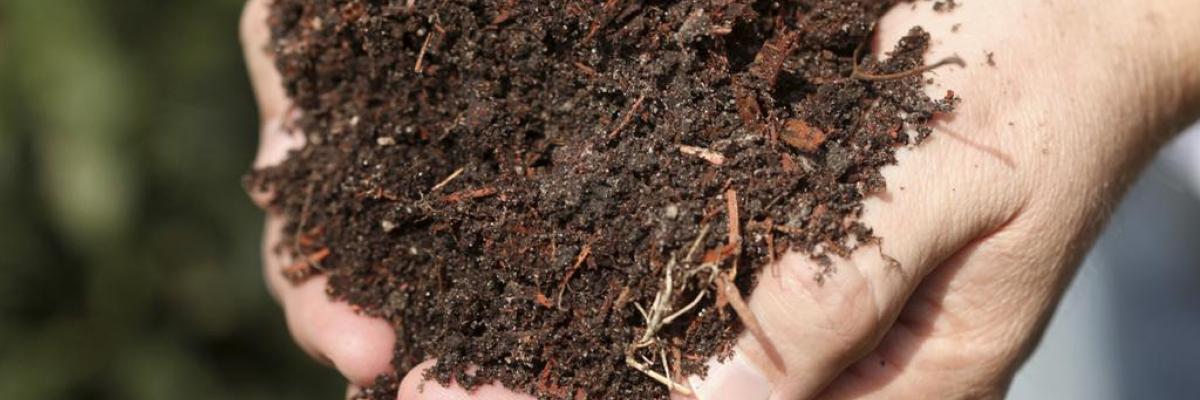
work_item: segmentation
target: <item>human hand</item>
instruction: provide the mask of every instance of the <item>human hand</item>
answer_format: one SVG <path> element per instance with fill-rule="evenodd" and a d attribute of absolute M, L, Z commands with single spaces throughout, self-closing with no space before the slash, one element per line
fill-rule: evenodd
<path fill-rule="evenodd" d="M 295 285 L 284 277 L 284 269 L 296 261 L 288 252 L 276 250 L 283 239 L 284 218 L 268 209 L 272 194 L 268 192 L 250 192 L 251 199 L 266 211 L 262 254 L 264 275 L 270 293 L 282 306 L 290 332 L 299 346 L 316 360 L 339 371 L 349 382 L 347 397 L 372 384 L 378 375 L 393 371 L 391 364 L 395 335 L 393 328 L 385 321 L 361 315 L 348 303 L 330 300 L 325 291 L 327 277 L 317 276 Z M 270 34 L 267 22 L 270 0 L 248 0 L 240 24 L 240 34 L 250 77 L 260 112 L 261 126 L 259 147 L 253 168 L 263 168 L 279 164 L 287 158 L 289 151 L 303 147 L 306 139 L 302 132 L 292 132 L 287 127 L 295 116 L 271 56 L 267 51 Z M 432 365 L 432 360 L 417 366 L 403 378 L 398 398 L 451 400 L 482 398 L 492 400 L 524 400 L 532 397 L 513 394 L 497 385 L 484 385 L 469 393 L 458 386 L 422 385 L 424 370 Z"/>
<path fill-rule="evenodd" d="M 1017 368 L 1032 349 L 1080 259 L 1128 183 L 1165 139 L 1196 115 L 1200 88 L 1200 49 L 1194 41 L 1200 6 L 1182 1 L 1051 2 L 1025 0 L 1004 2 L 967 2 L 949 13 L 935 13 L 927 3 L 898 7 L 880 22 L 875 47 L 885 49 L 916 24 L 932 33 L 931 61 L 957 53 L 968 61 L 970 67 L 938 69 L 930 94 L 937 97 L 952 89 L 964 99 L 959 109 L 936 123 L 934 135 L 924 145 L 900 156 L 898 166 L 885 170 L 889 191 L 867 201 L 864 222 L 884 239 L 882 251 L 900 262 L 899 269 L 888 265 L 872 247 L 836 263 L 835 274 L 818 285 L 806 257 L 785 258 L 779 276 L 764 274 L 749 303 L 771 341 L 785 359 L 786 372 L 773 369 L 752 336 L 743 336 L 735 361 L 715 368 L 705 383 L 695 382 L 703 399 L 904 398 L 1002 398 Z"/>
<path fill-rule="evenodd" d="M 1198 14 L 1196 8 L 1175 0 L 1151 4 L 1121 0 L 1098 9 L 1077 0 L 1050 4 L 1021 0 L 1007 3 L 965 4 L 949 14 L 936 14 L 925 4 L 895 9 L 879 26 L 877 48 L 888 46 L 915 24 L 927 28 L 936 40 L 930 60 L 957 53 L 970 61 L 970 69 L 938 69 L 936 95 L 950 88 L 965 99 L 959 111 L 940 122 L 932 139 L 920 148 L 901 156 L 900 166 L 885 171 L 890 191 L 869 201 L 864 221 L 885 239 L 883 251 L 900 262 L 900 268 L 888 267 L 875 248 L 865 248 L 837 264 L 835 274 L 818 286 L 806 258 L 795 255 L 784 258 L 778 275 L 764 274 L 749 304 L 785 361 L 787 372 L 774 370 L 752 337 L 742 338 L 734 362 L 716 367 L 705 382 L 693 381 L 703 399 L 843 397 L 1001 397 L 1014 370 L 1034 342 L 1078 260 L 1124 186 L 1161 139 L 1150 134 L 1167 130 L 1179 108 L 1195 104 L 1197 77 L 1177 74 L 1196 62 L 1196 50 L 1182 51 L 1180 25 Z M 386 323 L 355 315 L 349 306 L 327 300 L 319 277 L 295 287 L 280 277 L 287 257 L 270 251 L 279 240 L 280 218 L 268 216 L 264 263 L 269 282 L 288 315 L 289 326 L 303 348 L 336 366 L 352 382 L 363 385 L 388 368 L 394 335 Z M 281 162 L 288 149 L 303 145 L 303 136 L 280 130 L 288 106 L 273 65 L 263 50 L 267 39 L 265 0 L 250 2 L 243 26 L 251 70 L 266 122 L 257 166 Z M 463 390 L 430 385 L 419 393 L 420 368 L 403 379 L 401 398 L 468 398 Z M 470 398 L 489 399 L 528 398 L 486 386 Z M 986 51 L 995 52 L 996 68 L 985 66 Z"/>
<path fill-rule="evenodd" d="M 331 301 L 324 292 L 326 277 L 320 276 L 295 285 L 283 277 L 283 269 L 294 262 L 289 252 L 277 251 L 285 221 L 281 216 L 268 211 L 265 221 L 262 256 L 265 280 L 272 295 L 283 307 L 288 327 L 298 345 L 314 358 L 337 369 L 354 385 L 369 385 L 379 373 L 389 371 L 394 333 L 388 322 L 358 315 L 348 303 Z M 254 165 L 255 169 L 282 163 L 290 150 L 302 147 L 305 141 L 304 134 L 286 131 L 285 124 L 291 118 L 289 102 L 273 62 L 266 50 L 270 34 L 266 22 L 269 11 L 269 2 L 265 0 L 248 1 L 242 17 L 241 35 L 249 72 L 259 107 L 261 121 L 260 142 Z M 252 200 L 265 209 L 270 200 L 270 192 L 251 192 Z"/>

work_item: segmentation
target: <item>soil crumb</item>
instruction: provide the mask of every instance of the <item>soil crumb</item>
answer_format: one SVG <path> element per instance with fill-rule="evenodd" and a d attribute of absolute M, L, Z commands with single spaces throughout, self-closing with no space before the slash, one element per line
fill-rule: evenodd
<path fill-rule="evenodd" d="M 329 295 L 392 323 L 397 333 L 393 374 L 382 375 L 360 398 L 393 399 L 399 378 L 424 359 L 439 360 L 425 376 L 442 384 L 454 381 L 469 388 L 492 381 L 542 399 L 665 399 L 673 385 L 651 375 L 676 377 L 705 373 L 705 360 L 728 355 L 743 324 L 727 293 L 749 295 L 756 275 L 787 251 L 810 256 L 813 280 L 835 279 L 831 261 L 877 239 L 860 220 L 863 198 L 887 189 L 879 168 L 894 163 L 897 148 L 916 145 L 930 134 L 929 120 L 958 102 L 952 92 L 937 100 L 925 96 L 923 73 L 905 73 L 923 66 L 929 35 L 915 27 L 881 60 L 872 56 L 868 42 L 879 16 L 899 1 L 794 0 L 790 1 L 683 0 L 672 1 L 358 0 L 274 0 L 270 21 L 277 66 L 298 112 L 293 134 L 306 134 L 307 144 L 278 166 L 251 172 L 247 184 L 276 192 L 271 211 L 286 215 L 285 240 L 276 250 L 300 259 L 285 272 L 294 281 L 326 273 Z"/>
<path fill-rule="evenodd" d="M 933 10 L 937 12 L 948 12 L 952 11 L 957 8 L 960 4 L 955 0 L 937 0 L 933 6 Z"/>

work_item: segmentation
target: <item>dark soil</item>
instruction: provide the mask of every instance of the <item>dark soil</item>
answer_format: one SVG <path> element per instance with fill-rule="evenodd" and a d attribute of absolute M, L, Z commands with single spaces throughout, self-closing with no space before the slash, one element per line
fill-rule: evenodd
<path fill-rule="evenodd" d="M 427 376 L 443 384 L 453 380 L 468 387 L 492 381 L 542 398 L 642 399 L 667 397 L 669 387 L 632 367 L 626 358 L 673 377 L 704 373 L 706 359 L 728 354 L 743 324 L 718 286 L 731 277 L 742 295 L 751 292 L 756 274 L 787 250 L 811 255 L 817 281 L 835 273 L 829 261 L 877 238 L 859 221 L 863 198 L 886 188 L 878 169 L 895 161 L 895 150 L 925 138 L 931 117 L 954 107 L 954 95 L 933 101 L 924 94 L 922 73 L 903 74 L 922 66 L 929 35 L 915 27 L 882 62 L 863 49 L 878 17 L 897 1 L 792 0 L 788 1 L 682 0 L 675 1 L 357 0 L 275 0 L 271 22 L 278 67 L 300 114 L 294 125 L 309 141 L 281 166 L 253 172 L 250 184 L 277 192 L 272 208 L 288 217 L 287 239 L 277 250 L 301 256 L 286 272 L 294 281 L 319 273 L 329 274 L 328 294 L 393 323 L 398 333 L 394 361 L 398 375 L 381 376 L 364 398 L 393 399 L 398 377 L 424 359 L 439 359 Z M 641 341 L 648 324 L 638 307 L 652 314 L 659 292 L 672 294 L 659 311 L 686 311 Z M 704 292 L 694 309 L 685 307 Z"/>

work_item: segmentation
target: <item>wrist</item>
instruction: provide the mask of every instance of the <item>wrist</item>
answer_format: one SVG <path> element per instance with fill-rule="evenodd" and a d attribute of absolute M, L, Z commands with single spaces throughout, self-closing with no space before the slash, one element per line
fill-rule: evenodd
<path fill-rule="evenodd" d="M 1200 116 L 1200 26 L 1200 4 L 1192 0 L 1120 0 L 1104 4 L 1088 1 L 1070 2 L 1065 7 L 1066 14 L 1055 18 L 1057 40 L 1048 40 L 1062 52 L 1042 53 L 1049 58 L 1066 58 L 1047 64 L 1060 71 L 1040 71 L 1055 77 L 1045 81 L 1049 99 L 1042 105 L 1054 115 L 1042 134 L 1065 139 L 1047 141 L 1062 146 L 1056 157 L 1048 157 L 1042 170 L 1059 170 L 1058 174 L 1043 174 L 1048 209 L 1067 210 L 1076 214 L 1072 222 L 1062 225 L 1075 227 L 1074 235 L 1085 243 L 1096 233 L 1124 191 L 1161 146 Z"/>
<path fill-rule="evenodd" d="M 1146 106 L 1154 108 L 1145 110 L 1153 118 L 1146 128 L 1154 130 L 1153 134 L 1161 139 L 1169 139 L 1200 116 L 1200 40 L 1200 4 L 1192 0 L 1163 0 L 1157 1 L 1125 0 L 1107 9 L 1107 19 L 1123 26 L 1118 31 L 1124 34 L 1121 46 L 1125 51 L 1117 57 L 1140 57 L 1146 82 L 1144 97 Z"/>

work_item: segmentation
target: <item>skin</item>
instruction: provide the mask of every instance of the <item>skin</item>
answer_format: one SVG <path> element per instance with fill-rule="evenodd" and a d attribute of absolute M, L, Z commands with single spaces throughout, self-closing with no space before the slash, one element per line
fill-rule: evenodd
<path fill-rule="evenodd" d="M 765 274 L 748 302 L 785 362 L 785 371 L 772 366 L 752 336 L 741 337 L 734 360 L 716 365 L 706 380 L 689 379 L 702 399 L 911 398 L 1002 399 L 1015 372 L 1033 349 L 1076 266 L 1131 180 L 1159 147 L 1200 112 L 1200 17 L 1200 5 L 1191 0 L 1115 0 L 1099 4 L 1082 0 L 967 1 L 951 13 L 934 13 L 928 3 L 898 6 L 879 23 L 875 48 L 888 48 L 914 24 L 926 28 L 935 37 L 929 61 L 956 54 L 967 60 L 968 68 L 947 67 L 930 74 L 936 81 L 928 93 L 940 97 L 950 88 L 965 100 L 958 111 L 936 122 L 934 137 L 917 149 L 901 152 L 899 165 L 884 170 L 890 190 L 867 201 L 864 219 L 884 239 L 882 251 L 900 262 L 899 268 L 885 264 L 877 247 L 864 248 L 836 264 L 836 273 L 821 285 L 812 280 L 812 265 L 801 255 L 784 256 L 776 274 Z M 394 334 L 386 322 L 358 316 L 344 303 L 331 302 L 323 293 L 324 279 L 318 278 L 300 285 L 288 285 L 279 272 L 291 259 L 264 249 L 264 272 L 272 292 L 283 306 L 293 337 L 308 353 L 338 369 L 353 385 L 369 385 L 376 374 L 388 371 Z M 282 162 L 288 149 L 303 145 L 302 135 L 288 135 L 279 129 L 289 105 L 265 48 L 267 0 L 250 0 L 243 18 L 242 36 L 264 123 L 256 167 Z M 420 367 L 402 380 L 400 399 L 529 399 L 492 385 L 468 394 L 456 386 L 423 385 Z M 265 249 L 277 241 L 282 223 L 277 215 L 266 216 Z M 995 67 L 987 65 L 985 52 L 994 53 Z M 262 205 L 270 194 L 252 193 Z"/>

